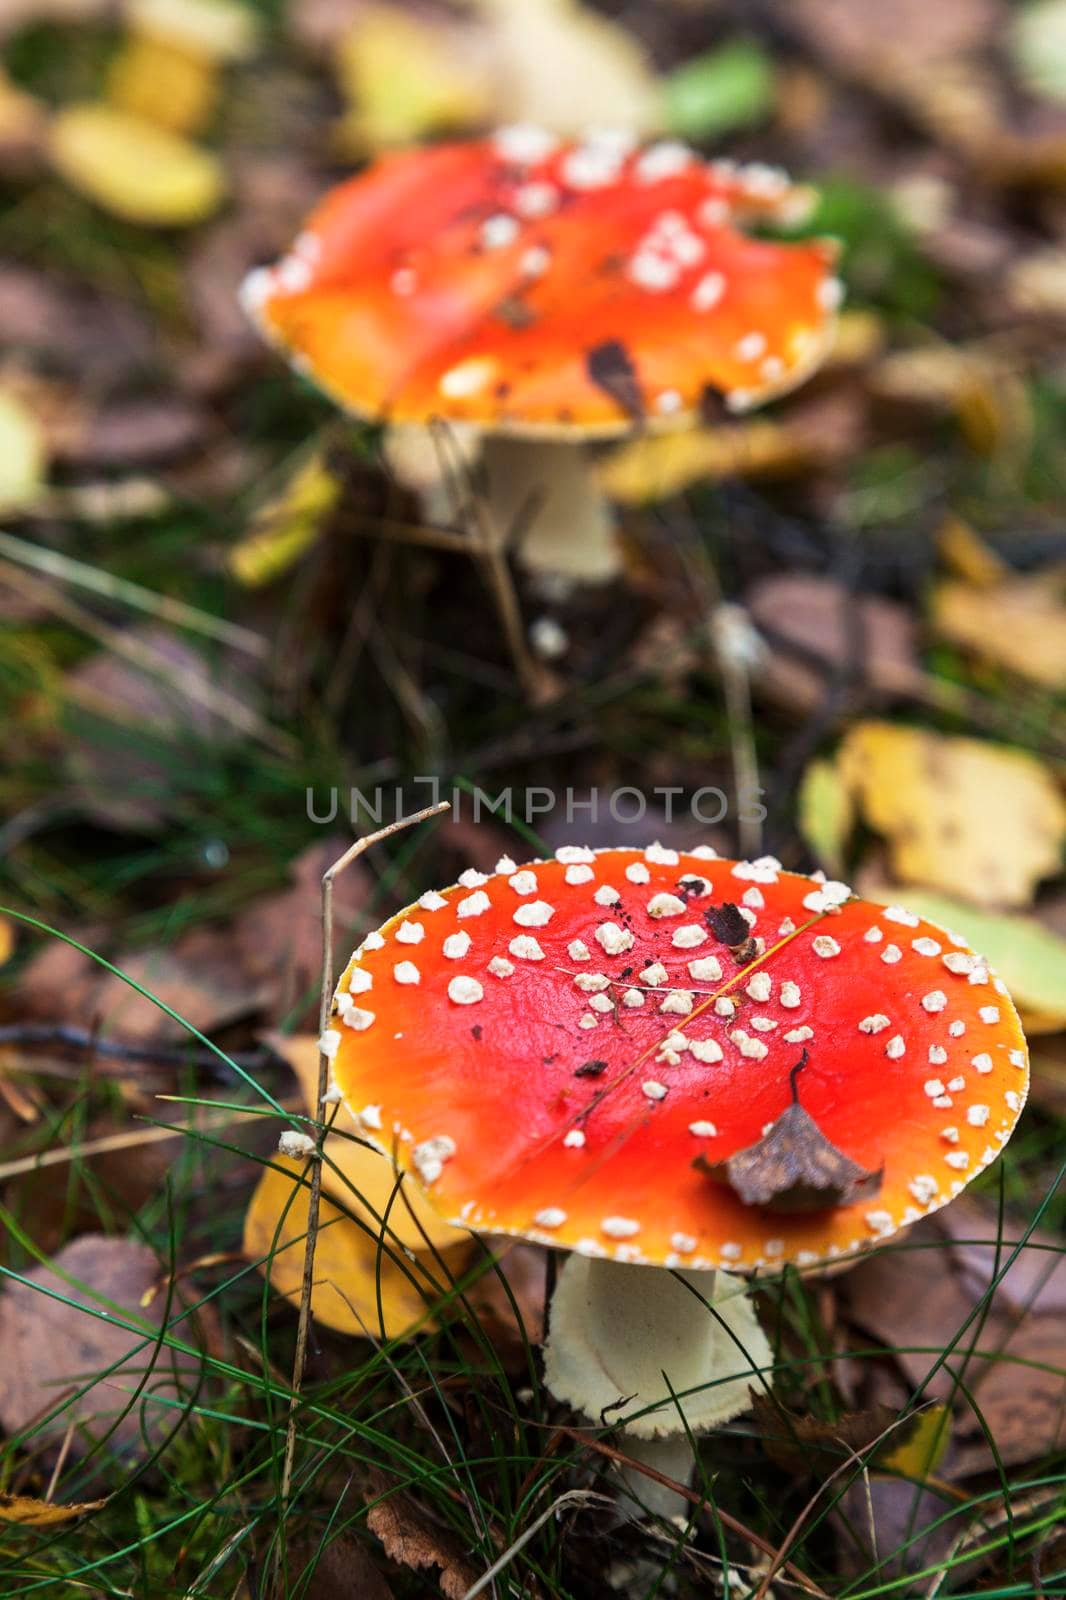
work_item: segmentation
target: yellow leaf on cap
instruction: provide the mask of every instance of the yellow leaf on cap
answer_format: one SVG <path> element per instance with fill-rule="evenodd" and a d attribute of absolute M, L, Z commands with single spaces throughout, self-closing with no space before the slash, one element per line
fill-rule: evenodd
<path fill-rule="evenodd" d="M 358 1122 L 343 1102 L 337 1107 L 333 1130 L 324 1137 L 322 1179 L 324 1189 L 350 1211 L 359 1211 L 375 1229 L 388 1207 L 389 1229 L 399 1243 L 415 1251 L 451 1248 L 464 1236 L 446 1223 L 418 1189 L 405 1179 L 402 1194 L 396 1194 L 397 1175 L 389 1159 L 351 1136 L 359 1133 Z M 310 1115 L 316 1115 L 319 1065 L 318 1037 L 311 1035 L 271 1036 L 270 1043 L 289 1063 L 298 1080 Z"/>
<path fill-rule="evenodd" d="M 311 1306 L 315 1319 L 336 1330 L 357 1336 L 381 1337 L 383 1316 L 385 1338 L 401 1338 L 417 1326 L 425 1329 L 434 1325 L 426 1310 L 464 1270 L 478 1247 L 454 1230 L 448 1230 L 458 1242 L 441 1252 L 443 1265 L 431 1255 L 409 1256 L 392 1237 L 385 1238 L 391 1254 L 379 1246 L 379 1234 L 361 1227 L 323 1195 L 321 1202 Z M 243 1252 L 268 1277 L 272 1288 L 296 1305 L 300 1302 L 309 1207 L 308 1187 L 298 1181 L 305 1163 L 276 1157 L 277 1167 L 266 1167 L 253 1195 L 244 1221 Z M 392 1258 L 398 1255 L 403 1261 L 402 1267 Z"/>
<path fill-rule="evenodd" d="M 976 588 L 967 583 L 948 581 L 935 587 L 932 604 L 932 621 L 939 635 L 984 660 L 1052 690 L 1066 687 L 1066 575 L 1061 570 L 1010 578 L 991 588 Z"/>
<path fill-rule="evenodd" d="M 229 569 L 241 584 L 255 588 L 273 582 L 292 567 L 315 540 L 323 523 L 338 501 L 340 493 L 340 482 L 328 469 L 321 453 L 316 451 L 295 470 L 281 489 L 257 510 L 246 534 L 230 551 L 228 561 Z"/>
<path fill-rule="evenodd" d="M 52 122 L 49 143 L 54 166 L 67 183 L 109 212 L 128 221 L 150 226 L 186 226 L 205 220 L 220 206 L 225 186 L 220 165 L 210 153 L 144 119 L 103 104 L 83 103 L 62 109 Z"/>
<path fill-rule="evenodd" d="M 981 911 L 948 896 L 924 890 L 863 887 L 867 897 L 887 902 L 896 900 L 914 913 L 958 934 L 976 951 L 985 957 L 996 975 L 1003 980 L 1018 1007 L 1027 1033 L 1049 1033 L 1066 1027 L 1066 940 L 1033 918 L 1018 914 Z"/>
<path fill-rule="evenodd" d="M 22 509 L 34 503 L 45 487 L 46 455 L 44 432 L 33 413 L 17 394 L 0 389 L 0 513 Z"/>
<path fill-rule="evenodd" d="M 37 1527 L 51 1526 L 69 1521 L 102 1508 L 107 1502 L 107 1498 L 89 1502 L 66 1504 L 58 1504 L 28 1496 L 0 1492 L 0 1522 L 4 1522 Z"/>
<path fill-rule="evenodd" d="M 492 117 L 491 95 L 484 59 L 480 66 L 471 59 L 473 38 L 447 23 L 432 22 L 390 6 L 371 6 L 360 12 L 338 46 L 335 62 L 340 88 L 351 109 L 338 131 L 343 147 L 360 152 L 413 142 L 430 134 L 469 128 Z"/>
<path fill-rule="evenodd" d="M 1034 757 L 1013 748 L 876 721 L 857 723 L 843 739 L 837 758 L 839 772 L 868 825 L 887 839 L 894 876 L 901 882 L 941 890 L 977 905 L 1011 907 L 1027 904 L 1039 880 L 1059 870 L 1066 831 L 1066 805 L 1049 773 Z"/>

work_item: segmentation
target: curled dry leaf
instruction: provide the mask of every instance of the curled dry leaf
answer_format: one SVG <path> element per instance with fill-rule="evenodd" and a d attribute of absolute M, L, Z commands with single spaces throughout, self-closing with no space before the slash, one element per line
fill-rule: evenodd
<path fill-rule="evenodd" d="M 462 1274 L 475 1246 L 454 1230 L 448 1230 L 459 1242 L 440 1252 L 440 1260 L 427 1253 L 420 1257 L 404 1250 L 393 1236 L 380 1243 L 380 1224 L 368 1219 L 366 1227 L 352 1221 L 341 1208 L 323 1195 L 320 1206 L 311 1307 L 316 1319 L 337 1331 L 361 1337 L 403 1338 L 417 1326 L 423 1330 L 436 1325 L 428 1310 L 448 1289 L 450 1280 Z M 309 1203 L 307 1186 L 299 1181 L 307 1162 L 280 1157 L 263 1172 L 244 1219 L 243 1253 L 268 1277 L 272 1288 L 297 1306 L 301 1298 Z M 383 1157 L 377 1160 L 392 1174 Z"/>
<path fill-rule="evenodd" d="M 436 1523 L 407 1495 L 391 1486 L 381 1474 L 372 1474 L 367 1497 L 374 1496 L 367 1513 L 367 1525 L 380 1540 L 390 1559 L 412 1570 L 439 1569 L 439 1589 L 445 1600 L 461 1600 L 477 1580 L 478 1574 L 468 1563 L 452 1535 Z"/>
<path fill-rule="evenodd" d="M 61 1504 L 19 1494 L 0 1493 L 0 1523 L 12 1523 L 24 1526 L 48 1527 L 67 1522 L 98 1510 L 108 1503 L 106 1499 L 70 1504 Z"/>
<path fill-rule="evenodd" d="M 888 841 L 893 873 L 902 882 L 950 893 L 979 906 L 1014 907 L 1027 904 L 1039 880 L 1058 871 L 1066 828 L 1066 806 L 1050 774 L 1036 758 L 1013 748 L 870 720 L 852 726 L 837 754 L 838 769 L 865 821 Z"/>
<path fill-rule="evenodd" d="M 68 184 L 107 211 L 127 221 L 148 226 L 181 227 L 201 222 L 216 211 L 224 198 L 224 178 L 216 157 L 186 140 L 138 117 L 104 104 L 84 103 L 64 108 L 51 123 L 49 142 L 53 164 Z"/>

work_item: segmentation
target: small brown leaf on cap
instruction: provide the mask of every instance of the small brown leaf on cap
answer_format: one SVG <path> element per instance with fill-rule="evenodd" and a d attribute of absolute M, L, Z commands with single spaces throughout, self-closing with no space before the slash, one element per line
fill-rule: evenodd
<path fill-rule="evenodd" d="M 856 1164 L 828 1139 L 798 1100 L 797 1079 L 807 1062 L 806 1050 L 790 1075 L 794 1100 L 756 1143 L 737 1151 L 724 1162 L 711 1164 L 699 1156 L 693 1164 L 714 1180 L 727 1182 L 744 1204 L 786 1213 L 817 1211 L 874 1197 L 880 1189 L 882 1170 L 869 1171 Z"/>
<path fill-rule="evenodd" d="M 621 340 L 614 339 L 605 341 L 589 350 L 586 357 L 586 367 L 590 379 L 616 402 L 638 424 L 643 422 L 646 410 L 639 380 L 630 352 Z"/>
<path fill-rule="evenodd" d="M 749 938 L 749 927 L 738 906 L 729 901 L 718 907 L 712 906 L 706 913 L 706 921 L 717 939 L 732 949 L 744 943 Z"/>

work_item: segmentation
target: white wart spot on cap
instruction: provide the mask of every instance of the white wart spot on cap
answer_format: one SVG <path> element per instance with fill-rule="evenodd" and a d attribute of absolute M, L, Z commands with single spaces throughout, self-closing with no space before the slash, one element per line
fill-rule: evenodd
<path fill-rule="evenodd" d="M 640 1230 L 640 1225 L 638 1221 L 620 1216 L 608 1216 L 601 1221 L 600 1226 L 602 1233 L 613 1239 L 626 1239 L 634 1237 Z"/>
<path fill-rule="evenodd" d="M 513 921 L 520 926 L 527 927 L 545 927 L 555 913 L 555 908 L 547 902 L 539 900 L 520 905 L 513 913 Z"/>
<path fill-rule="evenodd" d="M 424 925 L 416 921 L 405 920 L 396 931 L 395 937 L 397 942 L 412 945 L 420 943 L 424 939 L 425 933 Z"/>
<path fill-rule="evenodd" d="M 534 961 L 544 959 L 544 952 L 537 939 L 531 935 L 519 935 L 511 940 L 509 946 L 509 952 L 518 959 Z"/>
<path fill-rule="evenodd" d="M 478 890 L 459 902 L 456 909 L 457 916 L 462 919 L 481 915 L 490 909 L 491 902 L 487 894 L 482 890 Z"/>
<path fill-rule="evenodd" d="M 579 940 L 572 940 L 568 946 L 568 954 L 571 960 L 578 961 L 586 961 L 592 959 L 587 945 L 583 941 Z"/>
<path fill-rule="evenodd" d="M 604 885 L 597 889 L 593 897 L 596 904 L 602 907 L 606 907 L 617 903 L 621 897 L 619 891 L 610 885 Z"/>
<path fill-rule="evenodd" d="M 999 1008 L 995 1006 L 990 1005 L 980 1007 L 978 1013 L 979 1018 L 983 1023 L 991 1025 L 999 1022 L 1001 1015 Z"/>
<path fill-rule="evenodd" d="M 715 1039 L 689 1040 L 689 1050 L 694 1059 L 703 1064 L 712 1064 L 723 1060 L 723 1051 Z"/>
<path fill-rule="evenodd" d="M 765 1003 L 771 998 L 772 990 L 772 980 L 769 974 L 764 971 L 760 971 L 753 974 L 746 988 L 746 992 L 750 998 L 759 1003 Z"/>
<path fill-rule="evenodd" d="M 443 954 L 448 959 L 455 960 L 464 958 L 472 944 L 471 936 L 463 930 L 446 936 L 443 942 Z"/>
<path fill-rule="evenodd" d="M 887 920 L 908 927 L 918 927 L 920 918 L 898 905 L 891 905 L 883 910 L 882 915 Z"/>
<path fill-rule="evenodd" d="M 791 1030 L 783 1036 L 786 1042 L 793 1043 L 800 1043 L 808 1041 L 814 1037 L 814 1029 L 806 1024 L 799 1027 Z"/>
<path fill-rule="evenodd" d="M 448 904 L 444 896 L 435 891 L 427 891 L 418 899 L 418 904 L 421 909 L 432 912 L 442 909 Z"/>
<path fill-rule="evenodd" d="M 679 864 L 680 858 L 677 851 L 664 847 L 660 843 L 656 842 L 646 848 L 644 852 L 645 861 L 654 865 L 675 866 Z"/>
<path fill-rule="evenodd" d="M 643 983 L 650 986 L 659 987 L 665 984 L 668 980 L 669 975 L 667 970 L 661 962 L 654 962 L 640 971 L 638 975 Z"/>
<path fill-rule="evenodd" d="M 554 1229 L 560 1227 L 567 1219 L 567 1213 L 559 1207 L 546 1207 L 535 1213 L 533 1220 L 537 1226 L 548 1229 Z"/>
<path fill-rule="evenodd" d="M 675 895 L 663 892 L 652 896 L 646 907 L 648 915 L 655 919 L 669 918 L 684 914 L 686 907 L 685 902 Z"/>
<path fill-rule="evenodd" d="M 890 1059 L 900 1059 L 905 1053 L 906 1049 L 906 1045 L 901 1035 L 897 1034 L 885 1045 L 885 1055 Z"/>
<path fill-rule="evenodd" d="M 686 924 L 675 929 L 672 936 L 672 944 L 675 948 L 684 949 L 691 949 L 706 941 L 707 931 L 700 924 Z"/>
<path fill-rule="evenodd" d="M 568 885 L 577 886 L 593 881 L 595 875 L 593 870 L 590 866 L 583 864 L 574 864 L 567 867 L 564 875 L 565 881 Z"/>
<path fill-rule="evenodd" d="M 897 945 L 891 943 L 886 945 L 881 955 L 882 961 L 886 964 L 897 964 L 902 958 L 902 953 L 900 949 Z"/>
<path fill-rule="evenodd" d="M 819 957 L 826 958 L 831 958 L 840 954 L 841 947 L 835 939 L 828 935 L 817 935 L 812 940 L 812 948 Z"/>
<path fill-rule="evenodd" d="M 599 925 L 595 930 L 595 938 L 608 955 L 618 955 L 632 948 L 635 942 L 634 934 L 610 920 Z"/>
<path fill-rule="evenodd" d="M 787 1009 L 796 1009 L 802 1004 L 802 996 L 800 988 L 795 982 L 787 980 L 781 984 L 779 996 L 780 1005 Z"/>
<path fill-rule="evenodd" d="M 625 868 L 625 876 L 631 882 L 639 885 L 648 883 L 650 879 L 650 874 L 644 862 L 633 862 Z"/>
<path fill-rule="evenodd" d="M 371 989 L 373 982 L 372 975 L 364 968 L 357 966 L 353 966 L 349 974 L 348 989 L 351 994 L 363 993 Z"/>
<path fill-rule="evenodd" d="M 921 1003 L 923 1008 L 928 1012 L 933 1014 L 941 1012 L 946 1008 L 947 1002 L 946 994 L 939 990 L 933 990 L 923 996 Z"/>
<path fill-rule="evenodd" d="M 405 961 L 395 965 L 393 970 L 394 980 L 402 985 L 416 985 L 420 983 L 421 976 L 419 968 L 413 962 Z"/>
<path fill-rule="evenodd" d="M 660 1012 L 668 1014 L 689 1015 L 693 1009 L 693 1001 L 691 995 L 684 991 L 674 990 L 663 998 L 659 1008 Z"/>
<path fill-rule="evenodd" d="M 911 941 L 911 946 L 918 954 L 928 957 L 934 957 L 940 954 L 942 947 L 937 941 L 927 936 L 922 936 Z"/>
<path fill-rule="evenodd" d="M 688 970 L 691 977 L 700 982 L 714 982 L 722 979 L 723 974 L 720 962 L 718 958 L 711 956 L 696 959 L 688 963 Z"/>
<path fill-rule="evenodd" d="M 642 1092 L 648 1100 L 659 1101 L 664 1099 L 668 1092 L 667 1086 L 656 1080 L 649 1079 L 642 1083 Z"/>
<path fill-rule="evenodd" d="M 858 1025 L 859 1031 L 866 1034 L 876 1034 L 882 1031 L 890 1025 L 889 1017 L 880 1013 L 876 1013 L 863 1018 Z"/>
<path fill-rule="evenodd" d="M 510 887 L 519 895 L 525 896 L 535 893 L 538 887 L 538 882 L 535 874 L 527 868 L 517 872 L 509 878 Z"/>
<path fill-rule="evenodd" d="M 921 1206 L 928 1206 L 938 1193 L 939 1185 L 936 1179 L 931 1175 L 918 1175 L 907 1184 L 909 1191 Z"/>
<path fill-rule="evenodd" d="M 584 1148 L 586 1141 L 586 1134 L 580 1129 L 574 1128 L 569 1130 L 564 1137 L 563 1141 L 564 1147 L 574 1149 Z"/>
<path fill-rule="evenodd" d="M 645 996 L 643 991 L 635 988 L 627 988 L 622 995 L 622 1003 L 629 1008 L 638 1008 L 644 1005 L 645 1001 Z"/>
<path fill-rule="evenodd" d="M 447 993 L 449 997 L 455 1004 L 464 1005 L 474 1004 L 482 1000 L 484 993 L 482 985 L 477 979 L 464 975 L 458 975 L 449 981 Z"/>
<path fill-rule="evenodd" d="M 493 975 L 501 979 L 511 976 L 515 969 L 512 963 L 505 958 L 495 955 L 488 963 L 488 971 Z"/>
<path fill-rule="evenodd" d="M 884 937 L 883 931 L 875 925 L 869 928 L 864 935 L 864 942 L 871 943 L 878 943 L 882 941 Z"/>
<path fill-rule="evenodd" d="M 488 876 L 473 868 L 468 868 L 461 873 L 458 880 L 459 884 L 470 889 L 474 889 L 484 885 L 488 880 Z"/>
<path fill-rule="evenodd" d="M 412 1160 L 422 1180 L 426 1185 L 430 1185 L 440 1178 L 445 1163 L 453 1157 L 456 1151 L 456 1146 L 453 1140 L 446 1135 L 439 1135 L 416 1144 L 412 1152 Z"/>
<path fill-rule="evenodd" d="M 976 1055 L 972 1058 L 971 1063 L 979 1074 L 986 1075 L 992 1072 L 993 1068 L 993 1064 L 992 1057 L 987 1053 L 982 1052 Z"/>

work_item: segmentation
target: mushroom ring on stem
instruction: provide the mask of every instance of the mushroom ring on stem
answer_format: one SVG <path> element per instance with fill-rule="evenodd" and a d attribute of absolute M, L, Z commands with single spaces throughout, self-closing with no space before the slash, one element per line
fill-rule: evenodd
<path fill-rule="evenodd" d="M 1011 1134 L 1027 1095 L 1028 1055 L 1016 1011 L 1003 985 L 963 940 L 897 906 L 880 907 L 852 896 L 846 885 L 785 872 L 775 860 L 725 861 L 704 846 L 684 854 L 655 845 L 645 851 L 564 847 L 549 861 L 499 862 L 493 875 L 468 870 L 455 887 L 428 893 L 365 940 L 341 977 L 325 1042 L 337 1085 L 368 1138 L 417 1178 L 439 1213 L 459 1227 L 523 1236 L 570 1250 L 553 1305 L 545 1374 L 554 1392 L 591 1416 L 646 1438 L 704 1428 L 746 1407 L 748 1386 L 765 1382 L 770 1355 L 748 1299 L 715 1272 L 752 1273 L 846 1258 L 945 1204 L 994 1159 Z"/>
<path fill-rule="evenodd" d="M 567 143 L 536 127 L 512 127 L 484 140 L 443 144 L 386 157 L 330 192 L 311 215 L 286 258 L 249 276 L 244 302 L 263 333 L 344 409 L 398 429 L 444 422 L 480 441 L 488 515 L 499 537 L 523 527 L 522 556 L 532 568 L 596 580 L 617 570 L 609 511 L 579 448 L 585 440 L 615 438 L 637 427 L 674 427 L 697 420 L 709 392 L 739 411 L 795 386 L 819 364 L 830 345 L 841 286 L 833 274 L 838 245 L 824 238 L 782 243 L 740 232 L 745 222 L 793 224 L 810 208 L 811 193 L 768 166 L 704 160 L 674 140 L 641 147 L 625 132 L 602 130 Z M 408 453 L 401 442 L 391 458 L 399 465 Z M 425 460 L 415 477 L 427 489 Z"/>

